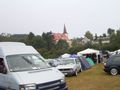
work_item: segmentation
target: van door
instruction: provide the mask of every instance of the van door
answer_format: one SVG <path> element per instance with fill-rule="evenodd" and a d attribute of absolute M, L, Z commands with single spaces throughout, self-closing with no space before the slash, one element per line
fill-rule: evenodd
<path fill-rule="evenodd" d="M 10 72 L 9 74 L 5 65 L 4 60 L 3 58 L 0 58 L 0 90 L 16 90 L 16 85 L 17 85 L 15 80 L 12 76 Z M 17 86 L 17 88 L 18 88 L 18 87 Z"/>

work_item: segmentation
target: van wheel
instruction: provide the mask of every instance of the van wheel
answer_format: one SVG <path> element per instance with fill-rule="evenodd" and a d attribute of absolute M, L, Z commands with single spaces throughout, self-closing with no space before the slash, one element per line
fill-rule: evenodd
<path fill-rule="evenodd" d="M 114 76 L 118 74 L 118 69 L 114 68 L 111 68 L 110 70 L 110 74 Z"/>

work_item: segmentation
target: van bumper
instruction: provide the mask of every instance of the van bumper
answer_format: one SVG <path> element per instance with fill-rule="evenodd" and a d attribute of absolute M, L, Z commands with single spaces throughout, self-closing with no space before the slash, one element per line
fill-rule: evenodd
<path fill-rule="evenodd" d="M 68 88 L 66 84 L 66 82 L 62 84 L 61 85 L 59 90 L 68 90 Z"/>
<path fill-rule="evenodd" d="M 67 86 L 61 89 L 59 90 L 68 90 L 68 87 Z"/>
<path fill-rule="evenodd" d="M 51 82 L 42 84 L 38 84 L 36 87 L 36 90 L 68 90 L 68 88 L 66 84 L 66 81 L 65 83 L 61 83 L 57 81 L 55 81 Z"/>

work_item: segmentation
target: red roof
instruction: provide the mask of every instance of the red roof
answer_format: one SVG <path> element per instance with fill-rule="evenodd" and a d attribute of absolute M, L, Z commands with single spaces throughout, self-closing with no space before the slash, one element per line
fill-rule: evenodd
<path fill-rule="evenodd" d="M 68 40 L 68 35 L 63 33 L 53 33 L 53 40 L 57 41 L 62 40 Z"/>

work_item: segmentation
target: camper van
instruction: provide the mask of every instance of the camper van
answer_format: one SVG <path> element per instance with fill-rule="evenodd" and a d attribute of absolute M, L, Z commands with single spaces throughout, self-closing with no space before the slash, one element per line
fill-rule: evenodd
<path fill-rule="evenodd" d="M 45 62 L 43 57 L 31 46 L 28 46 L 23 43 L 17 42 L 0 42 L 0 90 L 66 90 L 68 89 L 66 85 L 65 78 L 64 76 L 60 71 L 53 67 L 51 67 Z"/>

